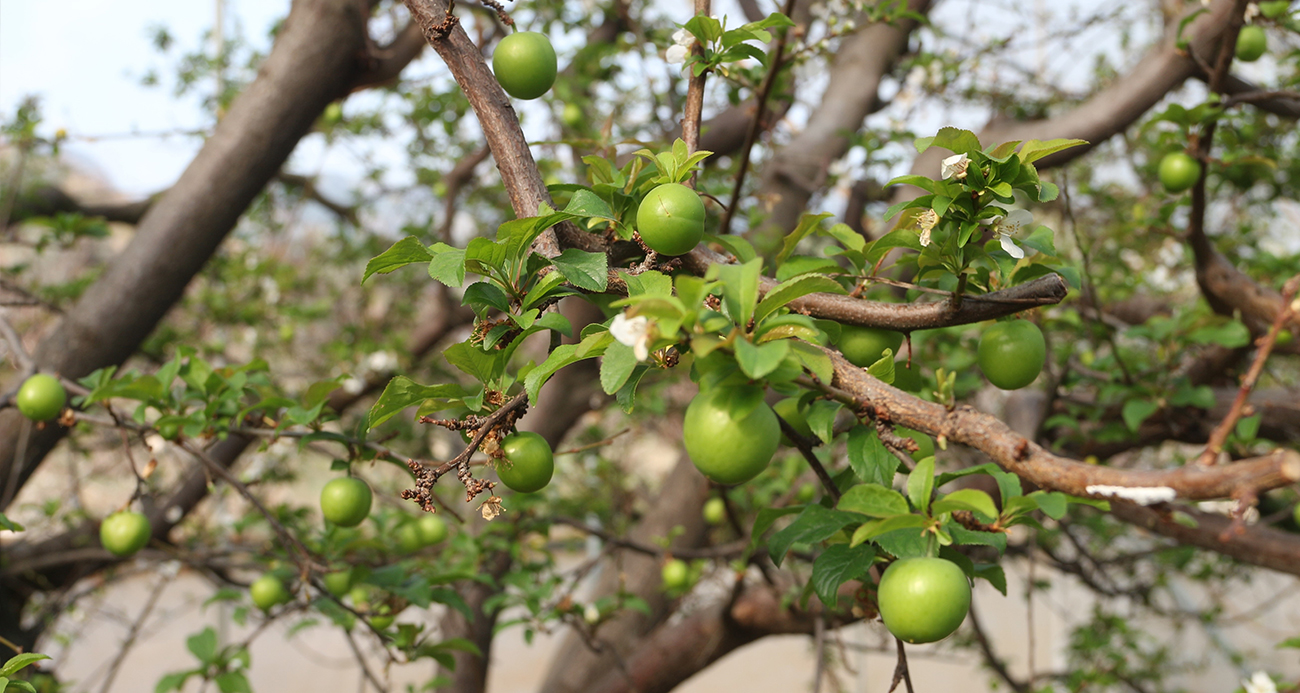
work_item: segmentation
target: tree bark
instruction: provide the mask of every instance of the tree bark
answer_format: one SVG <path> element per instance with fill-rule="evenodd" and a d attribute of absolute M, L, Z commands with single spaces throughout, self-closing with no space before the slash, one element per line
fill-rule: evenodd
<path fill-rule="evenodd" d="M 362 70 L 366 43 L 367 8 L 355 0 L 297 0 L 273 49 L 254 82 L 239 96 L 182 177 L 145 213 L 131 242 L 67 313 L 57 327 L 33 352 L 39 367 L 74 379 L 126 360 L 180 298 L 192 277 L 201 269 L 255 197 L 272 178 L 329 102 L 347 93 Z M 15 460 L 21 416 L 13 409 L 0 410 L 0 480 L 15 475 L 20 488 L 66 431 L 51 425 L 31 437 L 22 460 Z"/>

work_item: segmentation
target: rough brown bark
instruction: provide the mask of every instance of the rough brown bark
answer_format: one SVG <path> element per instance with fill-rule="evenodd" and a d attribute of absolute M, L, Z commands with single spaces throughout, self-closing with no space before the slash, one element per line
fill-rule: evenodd
<path fill-rule="evenodd" d="M 603 652 L 594 652 L 580 636 L 571 632 L 566 635 L 540 688 L 538 693 L 576 693 L 587 690 L 606 673 L 620 670 L 620 659 L 625 661 L 642 648 L 642 637 L 667 617 L 670 603 L 662 591 L 659 558 L 631 552 L 620 552 L 603 562 L 599 581 L 593 592 L 594 597 L 614 594 L 620 589 L 645 599 L 650 608 L 650 616 L 630 609 L 602 625 L 595 637 Z M 685 530 L 673 540 L 672 547 L 692 547 L 700 545 L 705 535 L 701 509 L 708 495 L 708 483 L 684 454 L 667 478 L 646 515 L 629 534 L 628 539 L 645 544 L 652 544 L 654 539 L 665 537 L 677 525 Z"/>

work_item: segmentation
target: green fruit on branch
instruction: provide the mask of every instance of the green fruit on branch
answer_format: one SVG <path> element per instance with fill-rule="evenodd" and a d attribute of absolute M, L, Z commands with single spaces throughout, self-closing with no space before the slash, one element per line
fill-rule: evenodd
<path fill-rule="evenodd" d="M 798 503 L 809 503 L 815 498 L 816 492 L 816 487 L 811 483 L 805 482 L 797 489 L 795 498 Z"/>
<path fill-rule="evenodd" d="M 912 644 L 932 643 L 945 638 L 957 630 L 967 615 L 971 601 L 971 589 L 965 573 L 955 563 L 939 558 L 907 558 L 896 561 L 887 568 L 880 581 L 878 593 L 878 605 L 881 616 L 888 630 L 899 639 Z"/>
<path fill-rule="evenodd" d="M 151 525 L 147 517 L 140 512 L 122 511 L 108 515 L 100 525 L 100 535 L 101 543 L 106 550 L 118 557 L 127 557 L 136 553 L 148 543 L 152 533 Z"/>
<path fill-rule="evenodd" d="M 446 524 L 441 517 L 431 513 L 425 513 L 417 522 L 417 528 L 419 531 L 422 542 L 426 545 L 434 545 L 440 543 L 445 540 L 448 534 L 448 530 Z"/>
<path fill-rule="evenodd" d="M 724 524 L 726 520 L 726 510 L 725 503 L 722 498 L 714 497 L 708 500 L 703 507 L 702 513 L 703 517 L 707 524 L 717 526 Z"/>
<path fill-rule="evenodd" d="M 1042 333 L 1036 325 L 1026 320 L 1014 320 L 996 323 L 985 331 L 980 340 L 977 353 L 979 366 L 986 377 L 993 385 L 1004 390 L 1013 390 L 1027 386 L 1036 379 L 1046 362 L 1046 346 Z"/>
<path fill-rule="evenodd" d="M 540 490 L 546 486 L 552 478 L 554 470 L 553 450 L 541 435 L 531 432 L 519 432 L 505 437 L 501 442 L 500 446 L 505 458 L 496 462 L 496 470 L 501 482 L 513 490 L 523 493 L 532 493 Z"/>
<path fill-rule="evenodd" d="M 1201 165 L 1196 159 L 1184 152 L 1173 152 L 1164 156 L 1159 165 L 1158 172 L 1159 179 L 1169 193 L 1178 193 L 1188 189 L 1194 185 L 1200 177 L 1202 172 Z"/>
<path fill-rule="evenodd" d="M 337 597 L 341 597 L 349 592 L 352 586 L 353 574 L 351 568 L 342 570 L 325 574 L 322 578 L 323 583 L 331 594 Z"/>
<path fill-rule="evenodd" d="M 57 378 L 43 373 L 38 373 L 27 378 L 21 386 L 15 398 L 15 403 L 21 414 L 34 421 L 49 421 L 60 415 L 66 403 L 66 391 Z"/>
<path fill-rule="evenodd" d="M 791 397 L 779 401 L 772 406 L 775 413 L 801 435 L 807 438 L 811 438 L 813 433 L 806 419 L 805 412 L 799 405 L 799 398 Z M 783 433 L 780 439 L 781 443 L 793 447 L 793 442 L 786 437 Z"/>
<path fill-rule="evenodd" d="M 369 514 L 371 508 L 373 495 L 368 485 L 363 481 L 354 477 L 343 477 L 329 481 L 322 490 L 320 498 L 321 509 L 325 519 L 334 524 L 344 527 L 353 527 L 361 523 Z"/>
<path fill-rule="evenodd" d="M 859 367 L 869 367 L 881 358 L 885 349 L 890 349 L 896 354 L 904 338 L 903 334 L 888 330 L 850 325 L 843 325 L 836 345 L 847 360 Z"/>
<path fill-rule="evenodd" d="M 547 36 L 536 32 L 513 32 L 500 41 L 493 54 L 493 72 L 504 90 L 513 97 L 526 100 L 536 99 L 546 93 L 554 83 L 557 73 L 557 56 Z"/>
<path fill-rule="evenodd" d="M 677 183 L 667 183 L 659 186 L 650 191 L 641 202 L 637 212 L 637 227 L 643 242 L 657 253 L 670 256 L 682 255 L 692 250 L 701 241 L 704 232 L 705 208 L 698 194 L 684 185 Z"/>
<path fill-rule="evenodd" d="M 1265 32 L 1260 26 L 1249 25 L 1242 28 L 1238 36 L 1236 47 L 1236 58 L 1244 62 L 1255 62 L 1267 52 L 1267 37 Z"/>
<path fill-rule="evenodd" d="M 762 389 L 752 386 L 717 386 L 697 395 L 688 406 L 684 417 L 683 438 L 686 449 L 694 464 L 706 477 L 720 484 L 740 484 L 754 478 L 765 469 L 778 448 L 780 436 L 779 423 L 771 408 L 763 402 Z"/>
<path fill-rule="evenodd" d="M 425 547 L 422 534 L 415 521 L 408 521 L 397 527 L 394 533 L 397 544 L 398 551 L 403 554 L 412 554 L 417 552 Z"/>
<path fill-rule="evenodd" d="M 683 561 L 679 559 L 671 559 L 664 564 L 661 570 L 661 575 L 664 587 L 668 590 L 673 591 L 684 589 L 689 583 L 689 566 Z"/>
<path fill-rule="evenodd" d="M 290 601 L 292 597 L 281 580 L 276 576 L 269 574 L 265 574 L 254 581 L 250 588 L 250 595 L 254 604 L 263 611 L 268 611 L 277 605 Z"/>

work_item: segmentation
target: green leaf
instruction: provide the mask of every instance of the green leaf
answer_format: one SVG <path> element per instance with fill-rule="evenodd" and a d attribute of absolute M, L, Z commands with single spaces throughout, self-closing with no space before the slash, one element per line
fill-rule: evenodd
<path fill-rule="evenodd" d="M 913 471 L 909 474 L 907 484 L 908 498 L 917 509 L 923 512 L 928 508 L 934 488 L 934 457 L 927 457 L 918 461 Z"/>
<path fill-rule="evenodd" d="M 847 525 L 858 521 L 857 515 L 828 509 L 819 505 L 808 505 L 792 523 L 772 536 L 768 543 L 769 553 L 775 563 L 779 567 L 790 547 L 796 543 L 814 543 L 826 540 Z"/>
<path fill-rule="evenodd" d="M 852 512 L 876 518 L 885 518 L 909 513 L 907 501 L 901 494 L 889 488 L 870 483 L 853 486 L 844 493 L 836 507 L 841 511 Z"/>
<path fill-rule="evenodd" d="M 213 679 L 221 693 L 253 693 L 246 676 L 242 671 L 229 671 L 218 675 Z"/>
<path fill-rule="evenodd" d="M 575 191 L 563 212 L 580 217 L 614 220 L 616 216 L 606 201 L 592 191 L 584 188 Z"/>
<path fill-rule="evenodd" d="M 605 254 L 588 252 L 574 248 L 570 248 L 562 252 L 559 256 L 551 259 L 555 266 L 560 273 L 576 286 L 587 291 L 602 292 L 607 289 L 607 259 Z"/>
<path fill-rule="evenodd" d="M 633 411 L 635 400 L 635 393 L 640 381 L 651 369 L 646 366 L 637 366 L 622 387 L 616 392 L 616 400 L 623 412 L 629 414 Z"/>
<path fill-rule="evenodd" d="M 404 376 L 396 376 L 391 379 L 378 399 L 370 410 L 368 417 L 367 430 L 374 428 L 408 407 L 418 405 L 430 399 L 456 397 L 463 396 L 467 392 L 459 384 L 447 383 L 430 386 L 421 385 Z"/>
<path fill-rule="evenodd" d="M 213 664 L 216 660 L 218 643 L 216 634 L 213 628 L 209 627 L 196 634 L 189 637 L 186 642 L 187 648 L 202 664 Z"/>
<path fill-rule="evenodd" d="M 910 227 L 896 229 L 873 241 L 866 249 L 864 255 L 865 261 L 868 266 L 873 265 L 892 249 L 897 248 L 905 248 L 917 251 L 922 251 L 917 231 Z"/>
<path fill-rule="evenodd" d="M 978 512 L 990 520 L 996 519 L 999 515 L 997 508 L 990 496 L 984 491 L 976 489 L 961 489 L 938 498 L 931 506 L 930 511 L 933 515 L 961 510 Z"/>
<path fill-rule="evenodd" d="M 1250 343 L 1251 339 L 1249 331 L 1241 322 L 1233 320 L 1215 326 L 1205 327 L 1195 330 L 1187 336 L 1190 341 L 1200 344 L 1216 344 L 1228 348 L 1240 348 Z"/>
<path fill-rule="evenodd" d="M 178 672 L 165 675 L 161 678 L 155 688 L 155 693 L 167 693 L 168 691 L 179 690 L 183 688 L 186 681 L 192 676 L 201 675 L 203 672 L 195 671 L 186 671 L 184 672 Z"/>
<path fill-rule="evenodd" d="M 624 281 L 628 288 L 628 296 L 633 297 L 642 295 L 673 296 L 673 278 L 654 270 L 647 271 L 636 275 L 631 274 L 624 270 L 619 270 L 619 275 Z"/>
<path fill-rule="evenodd" d="M 487 384 L 499 378 L 504 373 L 505 359 L 505 353 L 495 349 L 489 352 L 485 352 L 477 347 L 466 342 L 461 342 L 450 346 L 443 351 L 443 357 L 453 366 L 482 383 Z"/>
<path fill-rule="evenodd" d="M 982 545 L 996 547 L 1000 553 L 1005 552 L 1007 544 L 1007 535 L 1000 532 L 989 532 L 969 530 L 959 524 L 953 523 L 947 527 L 956 544 L 965 545 Z"/>
<path fill-rule="evenodd" d="M 409 236 L 397 242 L 387 250 L 368 262 L 362 280 L 363 284 L 373 274 L 386 274 L 410 264 L 430 261 L 434 257 L 425 246 L 414 236 Z"/>
<path fill-rule="evenodd" d="M 756 380 L 760 379 L 772 372 L 779 366 L 789 353 L 790 342 L 786 340 L 779 340 L 756 346 L 743 337 L 737 337 L 733 343 L 737 362 L 743 372 L 750 378 Z"/>
<path fill-rule="evenodd" d="M 830 443 L 834 437 L 833 427 L 835 419 L 843 405 L 838 402 L 827 400 L 816 400 L 810 406 L 806 418 L 811 429 L 823 442 Z"/>
<path fill-rule="evenodd" d="M 872 376 L 888 384 L 893 384 L 895 377 L 895 365 L 893 349 L 887 348 L 883 352 L 881 358 L 876 361 L 867 368 L 867 372 Z"/>
<path fill-rule="evenodd" d="M 802 240 L 819 227 L 822 221 L 835 215 L 829 213 L 803 213 L 795 229 L 783 239 L 782 249 L 778 254 L 776 260 L 778 265 L 784 263 Z"/>
<path fill-rule="evenodd" d="M 1036 491 L 1028 495 L 1027 498 L 1033 499 L 1041 510 L 1052 519 L 1057 520 L 1061 519 L 1066 514 L 1069 498 L 1066 494 L 1055 492 Z"/>
<path fill-rule="evenodd" d="M 602 389 L 606 394 L 614 394 L 622 388 L 638 364 L 633 348 L 616 341 L 607 347 L 602 358 L 600 369 L 600 381 Z"/>
<path fill-rule="evenodd" d="M 925 526 L 926 520 L 923 516 L 914 514 L 901 514 L 868 522 L 859 527 L 854 533 L 850 542 L 850 546 L 857 546 L 868 540 L 875 539 L 894 532 L 920 528 Z M 899 552 L 892 550 L 885 544 L 880 545 L 898 557 Z"/>
<path fill-rule="evenodd" d="M 1 512 L 0 515 L 0 529 L 16 532 L 20 532 L 25 531 L 25 527 L 22 525 L 11 520 Z"/>
<path fill-rule="evenodd" d="M 1123 404 L 1122 417 L 1130 431 L 1136 432 L 1142 423 L 1150 416 L 1159 410 L 1159 404 L 1151 399 L 1131 399 Z"/>
<path fill-rule="evenodd" d="M 466 250 L 453 248 L 442 243 L 438 243 L 433 248 L 436 253 L 429 262 L 428 273 L 431 278 L 451 288 L 458 288 L 464 284 L 466 272 L 465 267 Z"/>
<path fill-rule="evenodd" d="M 937 146 L 948 150 L 956 154 L 981 152 L 982 148 L 976 135 L 969 131 L 952 127 L 943 127 L 934 137 L 918 138 L 915 143 L 918 154 L 933 146 Z"/>
<path fill-rule="evenodd" d="M 830 383 L 833 378 L 833 364 L 829 356 L 814 345 L 797 341 L 790 342 L 791 351 L 803 367 L 810 372 L 823 383 Z"/>
<path fill-rule="evenodd" d="M 974 567 L 975 577 L 986 580 L 997 589 L 1005 596 L 1007 595 L 1007 586 L 1005 574 L 1003 568 L 997 564 L 976 564 Z"/>
<path fill-rule="evenodd" d="M 843 294 L 847 293 L 839 283 L 830 277 L 822 274 L 803 274 L 781 283 L 768 292 L 758 304 L 754 313 L 755 322 L 761 321 L 783 306 L 798 298 L 814 293 Z"/>
<path fill-rule="evenodd" d="M 1240 419 L 1237 424 L 1235 430 L 1237 436 L 1245 441 L 1255 441 L 1262 419 L 1262 414 L 1256 414 L 1251 416 Z M 5 520 L 2 514 L 0 514 L 0 526 L 2 526 Z"/>
<path fill-rule="evenodd" d="M 1084 139 L 1067 139 L 1059 138 L 1046 141 L 1030 140 L 1024 142 L 1019 152 L 1019 157 L 1023 163 L 1031 163 L 1050 155 L 1067 149 L 1088 144 Z"/>
<path fill-rule="evenodd" d="M 833 608 L 837 603 L 836 595 L 841 585 L 848 581 L 858 579 L 866 575 L 875 558 L 875 548 L 869 545 L 853 547 L 843 544 L 837 544 L 829 547 L 814 560 L 811 581 L 817 595 L 824 605 Z"/>
<path fill-rule="evenodd" d="M 877 431 L 873 426 L 857 425 L 848 432 L 847 449 L 850 466 L 859 479 L 868 484 L 878 484 L 884 487 L 890 487 L 898 467 L 899 460 L 890 453 L 879 438 Z M 907 512 L 905 503 L 902 512 Z"/>
<path fill-rule="evenodd" d="M 38 661 L 52 659 L 48 655 L 37 653 L 20 653 L 6 661 L 3 667 L 0 667 L 0 676 L 12 677 L 16 673 L 30 665 Z"/>
<path fill-rule="evenodd" d="M 732 265 L 714 264 L 710 266 L 705 279 L 719 279 L 723 285 L 723 297 L 730 316 L 745 329 L 753 315 L 758 298 L 759 280 L 762 264 L 760 257 L 740 265 Z"/>
<path fill-rule="evenodd" d="M 751 533 L 751 540 L 749 548 L 751 552 L 756 548 L 763 535 L 779 517 L 801 512 L 802 508 L 798 506 L 788 506 L 775 508 L 769 507 L 761 508 L 756 515 Z"/>
<path fill-rule="evenodd" d="M 479 317 L 484 317 L 489 307 L 505 313 L 510 313 L 510 302 L 508 297 L 497 285 L 482 280 L 467 287 L 462 298 L 462 305 L 469 305 Z"/>
<path fill-rule="evenodd" d="M 928 176 L 913 174 L 908 174 L 893 178 L 884 186 L 887 187 L 898 185 L 910 185 L 934 194 L 939 183 Z"/>
<path fill-rule="evenodd" d="M 579 356 L 575 354 L 582 344 L 586 344 L 589 340 L 585 339 L 579 345 L 569 344 L 562 345 L 553 350 L 544 362 L 533 369 L 525 378 L 525 389 L 529 398 L 530 406 L 535 406 L 541 388 L 554 373 L 566 366 L 583 359 L 586 356 Z M 601 335 L 609 336 L 607 332 L 602 332 Z M 591 353 L 587 356 L 596 356 L 596 353 Z"/>

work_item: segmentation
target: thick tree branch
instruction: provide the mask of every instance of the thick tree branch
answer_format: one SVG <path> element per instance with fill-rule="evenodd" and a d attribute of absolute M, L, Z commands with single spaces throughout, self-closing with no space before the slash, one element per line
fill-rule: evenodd
<path fill-rule="evenodd" d="M 994 417 L 962 404 L 951 411 L 939 404 L 922 400 L 883 383 L 850 363 L 837 353 L 827 350 L 835 365 L 833 386 L 841 396 L 873 416 L 980 450 L 1003 468 L 1040 487 L 1082 497 L 1101 497 L 1087 489 L 1091 486 L 1142 488 L 1168 487 L 1181 499 L 1198 500 L 1232 497 L 1244 490 L 1255 492 L 1281 487 L 1300 481 L 1300 453 L 1282 449 L 1265 456 L 1207 468 L 1194 465 L 1170 470 L 1129 470 L 1088 464 L 1054 455 Z"/>

